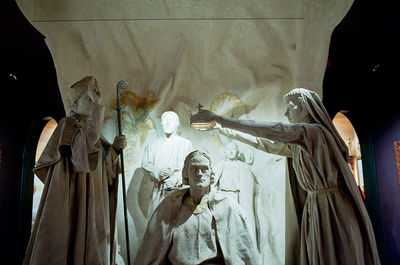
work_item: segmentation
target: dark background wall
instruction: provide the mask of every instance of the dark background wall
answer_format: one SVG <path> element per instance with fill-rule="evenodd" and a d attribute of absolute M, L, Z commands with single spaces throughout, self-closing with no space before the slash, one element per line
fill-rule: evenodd
<path fill-rule="evenodd" d="M 324 103 L 332 117 L 339 111 L 343 111 L 353 124 L 360 140 L 366 189 L 366 203 L 374 228 L 382 264 L 400 264 L 400 187 L 397 180 L 394 151 L 394 141 L 400 140 L 400 112 L 398 78 L 399 40 L 400 22 L 398 12 L 398 8 L 394 5 L 395 1 L 382 1 L 356 0 L 348 14 L 335 30 L 331 39 L 329 59 L 323 85 L 324 97 Z"/>
<path fill-rule="evenodd" d="M 0 174 L 0 264 L 21 264 L 23 255 L 20 251 L 26 242 L 26 235 L 30 228 L 29 216 L 22 223 L 18 217 L 31 214 L 29 207 L 29 188 L 32 189 L 32 184 L 21 181 L 24 171 L 31 175 L 32 159 L 40 133 L 45 123 L 42 118 L 50 116 L 58 120 L 65 115 L 57 83 L 56 74 L 51 55 L 44 41 L 44 37 L 30 25 L 18 8 L 14 1 L 7 0 L 0 3 L 2 16 L 6 20 L 1 23 L 1 62 L 0 101 L 0 147 L 1 151 Z M 21 190 L 28 189 L 27 197 L 21 196 Z M 24 156 L 31 159 L 24 164 Z"/>
<path fill-rule="evenodd" d="M 366 204 L 373 223 L 383 264 L 400 264 L 400 194 L 394 161 L 393 141 L 400 139 L 399 89 L 395 79 L 398 75 L 397 70 L 400 25 L 394 0 L 386 1 L 356 0 L 349 13 L 336 29 L 332 37 L 330 52 L 324 83 L 324 102 L 332 117 L 339 111 L 347 110 L 346 116 L 352 121 L 360 139 L 363 157 L 367 199 Z M 1 25 L 1 48 L 0 117 L 0 147 L 1 151 L 0 176 L 0 264 L 20 264 L 22 259 L 30 223 L 30 201 L 29 194 L 32 184 L 28 182 L 32 166 L 32 153 L 44 124 L 43 118 L 49 116 L 58 120 L 65 115 L 57 83 L 56 74 L 51 56 L 44 41 L 44 37 L 31 26 L 22 14 L 13 0 L 1 1 L 1 9 L 5 21 Z"/>
<path fill-rule="evenodd" d="M 379 193 L 381 205 L 381 211 L 383 227 L 383 242 L 385 251 L 386 263 L 383 264 L 400 264 L 400 188 L 397 179 L 393 145 L 394 141 L 400 140 L 400 116 L 385 120 L 387 121 L 381 128 L 375 137 L 375 145 L 377 172 L 378 177 Z"/>

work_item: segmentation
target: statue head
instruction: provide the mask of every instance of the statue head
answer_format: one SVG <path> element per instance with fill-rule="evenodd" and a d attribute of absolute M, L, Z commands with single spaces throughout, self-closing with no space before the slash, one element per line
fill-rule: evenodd
<path fill-rule="evenodd" d="M 188 154 L 184 162 L 184 166 L 182 172 L 182 180 L 183 184 L 192 186 L 190 188 L 197 188 L 204 189 L 210 187 L 215 181 L 214 177 L 214 173 L 211 166 L 211 160 L 208 154 L 203 151 L 197 150 Z"/>
<path fill-rule="evenodd" d="M 87 76 L 73 84 L 71 87 L 72 92 L 71 93 L 72 96 L 70 104 L 71 104 L 71 110 L 75 113 L 82 116 L 88 116 L 90 111 L 90 108 L 92 104 L 92 101 L 88 93 L 88 89 L 90 85 L 98 86 L 97 85 L 97 80 L 92 76 Z"/>
<path fill-rule="evenodd" d="M 165 134 L 169 135 L 175 133 L 177 130 L 180 124 L 178 115 L 175 112 L 171 111 L 165 111 L 161 116 L 161 125 Z"/>
<path fill-rule="evenodd" d="M 295 107 L 294 105 L 302 107 L 298 109 L 292 111 L 296 112 L 303 113 L 295 117 L 302 122 L 314 122 L 323 126 L 332 134 L 335 139 L 336 143 L 343 154 L 344 157 L 347 161 L 348 157 L 348 150 L 346 145 L 332 122 L 332 120 L 329 115 L 329 114 L 324 106 L 320 97 L 316 92 L 303 88 L 295 88 L 285 95 L 284 98 L 288 108 Z M 287 110 L 287 114 L 285 113 L 286 116 L 290 117 L 289 111 L 292 110 Z M 289 102 L 291 101 L 293 105 Z M 293 119 L 292 117 L 289 118 Z"/>
<path fill-rule="evenodd" d="M 235 142 L 231 141 L 225 146 L 224 151 L 224 156 L 230 160 L 234 160 L 238 159 L 239 151 L 238 145 Z"/>
<path fill-rule="evenodd" d="M 247 149 L 244 153 L 244 162 L 249 165 L 253 165 L 255 156 L 253 150 L 251 149 Z"/>
<path fill-rule="evenodd" d="M 286 108 L 285 115 L 291 123 L 310 122 L 312 121 L 312 118 L 306 106 L 305 100 L 302 94 L 303 94 L 305 89 L 301 88 L 297 88 L 292 90 L 284 96 L 284 100 L 286 105 Z"/>

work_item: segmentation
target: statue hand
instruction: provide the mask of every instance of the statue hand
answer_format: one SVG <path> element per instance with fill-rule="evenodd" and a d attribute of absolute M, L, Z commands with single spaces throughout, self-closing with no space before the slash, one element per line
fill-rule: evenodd
<path fill-rule="evenodd" d="M 125 135 L 119 135 L 114 138 L 114 141 L 112 145 L 116 151 L 120 152 L 122 149 L 126 148 L 127 144 L 127 141 Z"/>
<path fill-rule="evenodd" d="M 93 103 L 101 104 L 102 95 L 99 88 L 97 84 L 97 81 L 94 79 L 89 85 L 88 90 L 88 94 Z"/>
<path fill-rule="evenodd" d="M 219 116 L 213 112 L 212 112 L 208 110 L 199 110 L 199 112 L 191 116 L 190 121 L 190 123 L 203 122 L 219 121 L 218 120 Z"/>
<path fill-rule="evenodd" d="M 161 180 L 165 180 L 169 178 L 172 174 L 171 170 L 169 169 L 161 169 L 159 173 L 160 179 Z"/>
<path fill-rule="evenodd" d="M 218 129 L 222 129 L 223 128 L 221 124 L 217 123 L 216 124 L 212 129 L 211 127 L 211 131 L 218 130 Z"/>

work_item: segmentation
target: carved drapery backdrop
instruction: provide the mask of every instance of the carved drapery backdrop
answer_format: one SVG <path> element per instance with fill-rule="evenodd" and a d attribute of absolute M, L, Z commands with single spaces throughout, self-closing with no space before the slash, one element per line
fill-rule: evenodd
<path fill-rule="evenodd" d="M 214 132 L 199 133 L 189 126 L 190 113 L 195 113 L 198 103 L 226 116 L 265 120 L 284 121 L 284 108 L 282 96 L 294 87 L 305 87 L 321 93 L 331 33 L 350 8 L 353 0 L 285 0 L 281 1 L 265 0 L 246 1 L 242 0 L 201 1 L 193 0 L 130 0 L 116 1 L 42 0 L 38 1 L 16 0 L 28 20 L 46 37 L 46 42 L 52 54 L 57 72 L 58 81 L 66 111 L 69 111 L 69 86 L 84 76 L 93 75 L 98 79 L 104 97 L 107 113 L 104 126 L 104 134 L 110 140 L 115 134 L 115 86 L 120 79 L 130 82 L 128 90 L 123 92 L 121 99 L 123 107 L 123 127 L 128 139 L 128 146 L 125 152 L 128 189 L 128 204 L 132 254 L 134 259 L 145 225 L 145 215 L 152 184 L 143 177 L 140 166 L 145 146 L 162 132 L 159 119 L 162 112 L 170 110 L 177 112 L 181 120 L 180 135 L 191 140 L 193 147 L 206 149 L 215 163 L 223 158 L 222 149 L 225 139 Z M 260 223 L 263 264 L 284 264 L 284 199 L 285 161 L 279 157 L 255 151 L 254 171 L 260 187 L 256 210 Z M 121 255 L 126 256 L 121 213 L 119 238 Z"/>

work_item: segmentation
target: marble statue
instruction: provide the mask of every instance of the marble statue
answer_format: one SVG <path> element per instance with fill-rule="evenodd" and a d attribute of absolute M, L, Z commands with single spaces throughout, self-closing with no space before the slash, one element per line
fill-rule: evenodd
<path fill-rule="evenodd" d="M 248 265 L 259 264 L 258 254 L 256 250 L 255 243 L 249 233 L 249 228 L 247 224 L 247 219 L 244 215 L 241 208 L 236 201 L 213 188 L 214 174 L 212 170 L 210 156 L 206 153 L 198 150 L 192 152 L 186 157 L 182 174 L 183 183 L 191 187 L 179 190 L 166 197 L 153 214 L 148 225 L 141 245 L 135 261 L 136 265 L 161 264 L 244 264 Z"/>
<path fill-rule="evenodd" d="M 253 166 L 255 157 L 253 150 L 252 150 L 249 148 L 244 151 L 246 152 L 243 152 L 243 161 L 250 166 Z"/>
<path fill-rule="evenodd" d="M 288 192 L 295 204 L 294 209 L 286 209 L 286 231 L 294 231 L 292 227 L 299 227 L 299 243 L 293 237 L 285 243 L 295 249 L 298 256 L 297 262 L 302 265 L 309 264 L 313 265 L 324 264 L 380 264 L 372 226 L 367 212 L 350 169 L 346 162 L 348 158 L 348 150 L 333 124 L 317 93 L 303 88 L 296 88 L 285 95 L 284 100 L 287 107 L 285 114 L 290 123 L 276 122 L 265 122 L 227 118 L 206 110 L 202 110 L 197 114 L 191 117 L 191 121 L 215 121 L 224 127 L 230 128 L 245 133 L 231 136 L 261 150 L 285 156 L 291 158 L 296 180 L 291 182 Z M 289 217 L 297 215 L 298 219 L 293 220 Z M 292 234 L 297 237 L 296 233 Z"/>
<path fill-rule="evenodd" d="M 253 195 L 254 201 L 254 218 L 255 222 L 256 240 L 259 251 L 261 250 L 261 236 L 260 225 L 260 221 L 257 215 L 257 211 L 255 211 L 259 208 L 262 209 L 263 207 L 258 203 L 260 195 L 259 187 L 257 179 L 257 174 L 255 168 L 254 170 L 254 165 L 255 155 L 253 150 L 249 148 L 248 148 L 241 154 L 242 156 L 242 161 L 247 164 L 254 177 L 254 197 Z M 270 228 L 269 224 L 268 227 Z"/>
<path fill-rule="evenodd" d="M 248 165 L 254 176 L 255 187 L 254 192 L 254 212 L 256 228 L 255 227 L 256 233 L 257 246 L 262 260 L 267 261 L 272 264 L 281 264 L 279 258 L 279 247 L 276 243 L 276 223 L 280 221 L 277 220 L 277 207 L 279 207 L 279 199 L 275 197 L 278 191 L 273 179 L 276 176 L 269 174 L 264 170 L 260 171 L 254 163 L 255 161 L 255 157 L 254 148 L 250 147 L 240 153 L 240 160 Z M 247 143 L 246 140 L 252 136 L 226 128 L 222 128 L 220 124 L 218 124 L 213 128 L 218 131 L 218 133 L 227 137 Z M 240 135 L 243 138 L 239 138 Z M 263 187 L 268 187 L 267 189 Z"/>
<path fill-rule="evenodd" d="M 103 119 L 102 95 L 95 79 L 89 76 L 75 83 L 72 87 L 71 113 L 60 121 L 43 152 L 34 170 L 35 174 L 45 183 L 37 215 L 23 264 L 114 264 L 115 252 L 115 219 L 119 169 L 118 154 L 126 145 L 126 140 L 124 136 L 117 136 L 112 145 L 100 136 Z"/>
<path fill-rule="evenodd" d="M 255 210 L 254 204 L 255 186 L 254 176 L 248 165 L 239 160 L 239 151 L 238 146 L 234 141 L 229 143 L 224 146 L 224 153 L 225 159 L 217 163 L 214 168 L 217 190 L 222 192 L 236 200 L 242 208 L 245 215 L 247 217 L 249 226 L 251 230 L 251 234 L 256 240 L 256 233 Z"/>
<path fill-rule="evenodd" d="M 178 135 L 177 132 L 179 125 L 179 117 L 174 111 L 165 111 L 161 117 L 161 125 L 164 133 L 164 137 L 159 138 L 149 144 L 146 148 L 143 156 L 142 165 L 146 175 L 154 182 L 153 187 L 152 195 L 147 215 L 148 221 L 156 208 L 167 195 L 181 186 L 182 182 L 181 174 L 184 160 L 187 155 L 192 149 L 192 145 L 190 141 Z"/>

